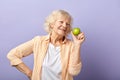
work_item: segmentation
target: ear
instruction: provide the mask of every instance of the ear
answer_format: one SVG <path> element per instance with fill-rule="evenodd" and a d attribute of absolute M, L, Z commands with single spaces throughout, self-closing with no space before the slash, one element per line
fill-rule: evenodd
<path fill-rule="evenodd" d="M 52 22 L 50 25 L 51 30 L 52 28 L 53 30 L 54 25 Z"/>

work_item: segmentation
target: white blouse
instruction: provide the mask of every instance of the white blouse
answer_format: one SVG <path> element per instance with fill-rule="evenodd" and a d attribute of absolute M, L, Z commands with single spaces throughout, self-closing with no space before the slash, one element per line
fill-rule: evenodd
<path fill-rule="evenodd" d="M 60 46 L 56 47 L 52 44 L 50 43 L 49 42 L 49 46 L 45 57 L 43 62 L 42 69 L 41 80 L 61 80 L 61 74 L 62 70 L 61 67 L 63 66 L 61 66 L 60 51 Z M 43 47 L 45 47 L 44 45 Z"/>

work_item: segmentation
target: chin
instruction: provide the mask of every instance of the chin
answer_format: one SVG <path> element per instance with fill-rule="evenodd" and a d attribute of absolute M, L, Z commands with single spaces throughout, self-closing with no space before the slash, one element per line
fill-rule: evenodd
<path fill-rule="evenodd" d="M 65 36 L 67 34 L 63 33 L 58 35 L 62 36 Z"/>
<path fill-rule="evenodd" d="M 66 33 L 62 31 L 57 33 L 61 36 L 65 36 L 66 34 Z"/>

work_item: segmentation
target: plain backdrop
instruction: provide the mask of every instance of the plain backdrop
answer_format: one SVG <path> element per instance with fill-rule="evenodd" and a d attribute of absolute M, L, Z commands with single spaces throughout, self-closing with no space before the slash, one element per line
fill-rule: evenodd
<path fill-rule="evenodd" d="M 81 51 L 81 55 L 83 66 L 80 74 L 79 75 L 74 77 L 74 80 L 120 80 L 120 28 L 120 0 L 0 0 L 0 80 L 28 80 L 26 76 L 11 66 L 6 56 L 9 51 L 20 44 L 25 42 L 29 40 L 38 35 L 45 35 L 47 34 L 44 29 L 44 26 L 43 26 L 45 18 L 54 10 L 62 9 L 68 11 L 72 16 L 74 20 L 73 22 L 73 26 L 71 27 L 78 27 L 85 33 L 86 39 L 82 46 Z M 32 69 L 33 65 L 33 55 L 31 55 L 27 57 L 22 60 Z"/>

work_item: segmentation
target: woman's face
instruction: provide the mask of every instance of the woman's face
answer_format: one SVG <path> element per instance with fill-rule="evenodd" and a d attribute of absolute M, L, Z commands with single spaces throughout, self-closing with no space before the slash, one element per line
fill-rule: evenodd
<path fill-rule="evenodd" d="M 66 17 L 58 17 L 54 24 L 51 26 L 53 31 L 57 34 L 61 36 L 66 36 L 68 33 L 70 29 L 70 19 Z"/>

